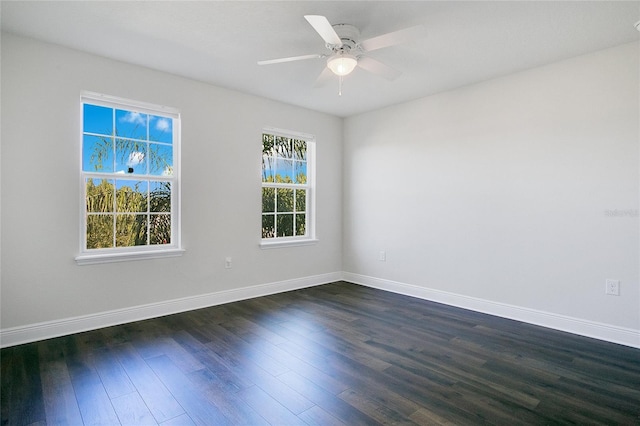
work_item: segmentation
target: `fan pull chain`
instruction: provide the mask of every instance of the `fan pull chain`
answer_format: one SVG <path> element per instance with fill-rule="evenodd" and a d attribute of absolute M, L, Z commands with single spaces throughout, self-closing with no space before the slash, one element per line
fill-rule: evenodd
<path fill-rule="evenodd" d="M 338 92 L 339 96 L 342 96 L 342 90 L 343 80 L 343 76 L 339 76 L 339 90 Z"/>

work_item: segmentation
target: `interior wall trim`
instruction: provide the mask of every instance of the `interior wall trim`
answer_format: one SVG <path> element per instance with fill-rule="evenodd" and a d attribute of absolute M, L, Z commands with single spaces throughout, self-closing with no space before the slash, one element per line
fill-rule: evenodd
<path fill-rule="evenodd" d="M 405 283 L 347 272 L 343 272 L 343 280 L 357 284 L 457 307 L 541 326 L 636 348 L 640 348 L 640 330 L 631 329 L 532 309 L 487 300 L 423 287 Z"/>
<path fill-rule="evenodd" d="M 323 274 L 281 281 L 228 290 L 131 307 L 93 314 L 61 319 L 4 329 L 0 329 L 0 347 L 7 347 L 66 335 L 173 314 L 252 298 L 320 285 L 341 280 L 342 276 L 341 272 Z"/>
<path fill-rule="evenodd" d="M 640 331 L 571 317 L 482 299 L 349 272 L 335 272 L 324 274 L 281 281 L 222 291 L 87 315 L 67 318 L 4 329 L 0 329 L 0 347 L 7 347 L 111 326 L 168 315 L 237 301 L 345 280 L 357 284 L 462 308 L 554 329 L 636 348 L 640 348 Z"/>

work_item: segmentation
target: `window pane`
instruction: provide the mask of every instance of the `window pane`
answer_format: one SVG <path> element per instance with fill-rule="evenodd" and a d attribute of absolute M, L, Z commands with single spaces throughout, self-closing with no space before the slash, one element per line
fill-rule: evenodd
<path fill-rule="evenodd" d="M 171 244 L 171 216 L 167 214 L 157 214 L 150 216 L 150 225 L 149 229 L 150 235 L 150 243 L 155 245 L 160 244 Z"/>
<path fill-rule="evenodd" d="M 150 181 L 150 212 L 171 212 L 171 182 L 164 182 Z"/>
<path fill-rule="evenodd" d="M 294 169 L 295 183 L 298 184 L 306 184 L 307 182 L 307 163 L 302 161 L 295 161 L 294 165 Z"/>
<path fill-rule="evenodd" d="M 277 162 L 276 177 L 276 182 L 281 183 L 293 183 L 294 181 L 293 160 L 289 159 L 278 158 Z"/>
<path fill-rule="evenodd" d="M 295 199 L 296 203 L 295 210 L 297 212 L 306 212 L 306 190 L 296 190 L 295 193 Z"/>
<path fill-rule="evenodd" d="M 146 162 L 147 156 L 147 143 L 145 142 L 134 141 L 129 139 L 116 139 L 116 173 L 141 174 L 146 174 L 147 172 Z"/>
<path fill-rule="evenodd" d="M 263 151 L 263 155 L 272 156 L 276 155 L 275 154 L 274 146 L 275 142 L 275 138 L 273 135 L 269 134 L 265 134 L 263 133 L 262 137 Z"/>
<path fill-rule="evenodd" d="M 304 236 L 306 233 L 306 229 L 305 214 L 297 214 L 295 215 L 296 225 L 296 231 L 295 235 L 300 236 Z"/>
<path fill-rule="evenodd" d="M 262 238 L 275 238 L 275 215 L 262 215 Z"/>
<path fill-rule="evenodd" d="M 113 237 L 114 217 L 111 213 L 106 215 L 87 215 L 86 240 L 87 249 L 108 248 L 113 247 Z"/>
<path fill-rule="evenodd" d="M 262 138 L 263 149 L 262 154 L 262 238 L 272 238 L 302 236 L 307 236 L 307 213 L 308 177 L 309 167 L 307 163 L 309 143 L 307 141 L 288 137 L 263 133 Z M 269 187 L 272 182 L 277 188 Z"/>
<path fill-rule="evenodd" d="M 121 180 L 116 180 L 116 212 L 147 212 L 148 188 L 148 183 L 145 181 Z"/>
<path fill-rule="evenodd" d="M 147 245 L 147 215 L 124 214 L 126 215 L 116 215 L 116 247 L 134 246 Z"/>
<path fill-rule="evenodd" d="M 83 171 L 96 172 L 103 172 L 110 173 L 114 171 L 113 154 L 113 138 L 109 137 L 92 136 L 84 135 L 83 138 Z"/>
<path fill-rule="evenodd" d="M 275 188 L 262 188 L 262 213 L 269 212 L 275 212 Z"/>
<path fill-rule="evenodd" d="M 173 141 L 173 122 L 172 118 L 150 115 L 149 116 L 149 140 L 154 141 L 169 143 L 171 144 Z"/>
<path fill-rule="evenodd" d="M 102 179 L 86 179 L 86 211 L 90 213 L 94 213 L 113 212 L 114 206 L 115 188 L 113 180 Z"/>
<path fill-rule="evenodd" d="M 293 212 L 293 189 L 285 188 L 277 188 L 277 212 Z"/>
<path fill-rule="evenodd" d="M 173 175 L 173 150 L 172 146 L 152 143 L 149 146 L 149 174 L 154 175 L 170 176 Z"/>
<path fill-rule="evenodd" d="M 292 143 L 290 139 L 285 137 L 275 136 L 275 147 L 276 155 L 281 158 L 289 159 L 293 158 Z"/>
<path fill-rule="evenodd" d="M 275 158 L 270 156 L 262 155 L 262 182 L 275 182 Z"/>
<path fill-rule="evenodd" d="M 154 245 L 153 249 L 163 251 L 165 245 L 175 245 L 178 229 L 172 226 L 177 223 L 174 208 L 180 208 L 177 183 L 179 150 L 179 136 L 180 118 L 170 109 L 148 105 L 149 111 L 140 111 L 133 101 L 131 106 L 128 101 L 102 98 L 94 102 L 107 106 L 92 105 L 92 95 L 83 95 L 81 102 L 82 114 L 82 136 L 81 168 L 85 189 L 85 230 L 86 246 L 80 250 L 101 249 L 124 255 L 137 251 L 134 246 Z M 123 250 L 131 246 L 134 250 Z"/>
<path fill-rule="evenodd" d="M 298 160 L 306 160 L 307 156 L 307 145 L 306 141 L 302 140 L 294 140 L 293 143 L 294 158 Z"/>
<path fill-rule="evenodd" d="M 116 136 L 127 138 L 147 140 L 147 114 L 144 114 L 133 111 L 120 110 L 116 110 Z"/>
<path fill-rule="evenodd" d="M 278 214 L 277 217 L 277 236 L 279 237 L 294 236 L 293 229 L 293 214 Z"/>
<path fill-rule="evenodd" d="M 87 104 L 83 104 L 83 132 L 100 134 L 105 135 L 113 135 L 113 109 L 111 108 Z"/>

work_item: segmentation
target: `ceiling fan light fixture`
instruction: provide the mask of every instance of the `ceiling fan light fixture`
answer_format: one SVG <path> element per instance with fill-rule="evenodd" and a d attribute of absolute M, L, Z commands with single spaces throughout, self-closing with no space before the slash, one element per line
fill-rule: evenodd
<path fill-rule="evenodd" d="M 340 52 L 330 57 L 327 61 L 327 65 L 331 70 L 335 74 L 339 76 L 345 76 L 351 73 L 357 65 L 357 61 L 356 57 L 348 53 Z"/>

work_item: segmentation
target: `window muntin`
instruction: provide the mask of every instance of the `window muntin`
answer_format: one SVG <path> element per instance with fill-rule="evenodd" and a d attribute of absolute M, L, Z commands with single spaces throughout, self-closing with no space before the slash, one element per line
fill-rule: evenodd
<path fill-rule="evenodd" d="M 172 109 L 98 95 L 87 95 L 82 97 L 82 148 L 83 222 L 81 252 L 85 254 L 111 254 L 155 250 L 159 251 L 179 248 L 179 209 L 177 161 L 178 155 L 180 118 L 178 112 Z"/>
<path fill-rule="evenodd" d="M 314 146 L 313 137 L 282 133 L 266 130 L 262 135 L 262 242 L 280 242 L 313 239 L 313 215 L 311 211 L 312 201 L 312 176 L 311 172 Z"/>

